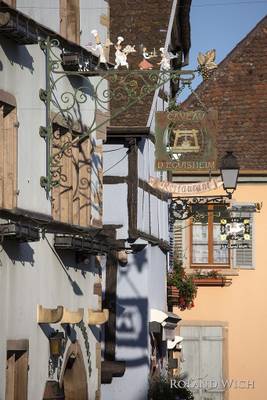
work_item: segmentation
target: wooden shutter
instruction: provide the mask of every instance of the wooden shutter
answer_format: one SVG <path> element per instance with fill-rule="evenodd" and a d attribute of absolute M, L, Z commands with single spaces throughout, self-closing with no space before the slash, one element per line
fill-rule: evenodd
<path fill-rule="evenodd" d="M 185 253 L 184 240 L 184 233 L 185 235 L 184 228 L 184 222 L 182 221 L 175 221 L 174 225 L 173 226 L 173 235 L 174 251 L 174 255 L 178 261 L 183 262 L 184 260 Z"/>
<path fill-rule="evenodd" d="M 28 386 L 28 348 L 29 344 L 28 340 L 19 340 L 13 341 L 7 341 L 7 350 L 6 373 L 6 387 L 5 400 L 27 400 Z"/>
<path fill-rule="evenodd" d="M 17 121 L 15 108 L 3 103 L 0 103 L 0 207 L 11 209 L 16 207 L 17 203 L 17 130 L 16 123 Z"/>
<path fill-rule="evenodd" d="M 18 355 L 18 357 L 16 361 L 16 380 L 15 391 L 15 395 L 14 399 L 27 400 L 27 395 L 28 375 L 28 352 L 24 352 L 24 353 Z"/>
<path fill-rule="evenodd" d="M 253 213 L 239 212 L 234 214 L 233 216 L 242 217 L 246 217 L 250 218 L 251 224 L 251 231 L 250 235 L 251 237 L 249 241 L 246 242 L 249 244 L 249 248 L 239 249 L 233 249 L 233 267 L 235 268 L 246 269 L 254 269 L 255 267 L 253 257 L 253 251 L 255 231 L 254 226 L 254 217 Z"/>
<path fill-rule="evenodd" d="M 184 338 L 182 346 L 182 353 L 181 372 L 189 374 L 187 378 L 192 385 L 191 391 L 193 391 L 195 400 L 223 400 L 224 390 L 222 382 L 224 377 L 223 376 L 223 327 L 219 326 L 182 326 L 180 329 L 180 335 Z M 215 387 L 211 389 L 211 382 L 217 383 Z"/>
<path fill-rule="evenodd" d="M 75 42 L 79 44 L 80 42 L 80 4 L 79 0 L 60 0 L 60 34 L 69 40 Z"/>
<path fill-rule="evenodd" d="M 64 145 L 69 144 L 66 149 L 57 161 L 59 161 L 60 171 L 55 167 L 53 180 L 59 179 L 59 184 L 52 189 L 52 214 L 54 219 L 66 223 L 88 227 L 92 225 L 92 208 L 91 189 L 92 171 L 91 167 L 92 153 L 96 151 L 92 146 L 90 138 L 84 140 L 78 144 L 71 144 L 73 139 L 72 134 L 62 127 L 56 126 L 53 139 L 53 153 L 55 156 Z M 99 186 L 98 197 L 97 201 L 100 202 L 100 197 L 102 200 L 102 179 L 100 179 Z M 102 173 L 102 165 L 100 162 L 97 167 L 100 176 Z M 95 207 L 96 199 L 93 203 Z M 102 225 L 102 215 L 100 215 L 101 220 Z"/>
<path fill-rule="evenodd" d="M 90 164 L 91 156 L 91 143 L 90 139 L 87 139 L 82 142 L 80 146 L 79 163 L 79 185 L 80 207 L 80 226 L 87 226 L 91 224 L 91 162 Z"/>
<path fill-rule="evenodd" d="M 5 400 L 14 400 L 15 396 L 15 354 L 13 354 L 7 359 L 6 372 L 6 389 Z"/>

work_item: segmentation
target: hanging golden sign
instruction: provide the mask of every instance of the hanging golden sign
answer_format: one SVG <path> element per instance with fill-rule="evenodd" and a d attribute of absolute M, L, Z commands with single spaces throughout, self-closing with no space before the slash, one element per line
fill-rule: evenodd
<path fill-rule="evenodd" d="M 216 169 L 217 154 L 216 145 L 217 121 L 217 110 L 208 110 L 175 111 L 167 112 L 156 112 L 156 142 L 155 146 L 156 166 L 156 170 L 169 170 L 174 172 L 179 171 L 191 172 L 208 171 Z"/>

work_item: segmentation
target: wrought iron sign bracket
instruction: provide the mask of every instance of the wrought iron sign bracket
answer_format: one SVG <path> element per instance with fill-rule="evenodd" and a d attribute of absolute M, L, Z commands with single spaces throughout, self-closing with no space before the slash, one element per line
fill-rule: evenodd
<path fill-rule="evenodd" d="M 108 125 L 113 120 L 168 82 L 180 82 L 179 94 L 186 86 L 192 91 L 191 84 L 197 72 L 193 70 L 150 70 L 104 69 L 96 68 L 84 71 L 82 64 L 80 70 L 67 70 L 67 66 L 63 66 L 63 48 L 59 41 L 48 37 L 45 41 L 40 41 L 40 47 L 44 51 L 46 60 L 46 89 L 40 89 L 39 96 L 46 106 L 46 127 L 40 127 L 39 135 L 46 140 L 46 176 L 41 177 L 40 183 L 45 189 L 49 198 L 51 189 L 59 183 L 62 167 L 61 163 L 62 157 L 68 148 L 91 136 L 95 131 Z M 58 148 L 53 148 L 54 132 L 54 124 L 60 119 L 65 127 L 71 134 L 73 139 Z M 87 101 L 90 102 L 91 115 L 87 115 L 86 125 L 82 119 L 81 109 Z M 101 112 L 101 123 L 97 121 L 97 112 Z M 109 107 L 112 101 L 112 108 Z M 78 124 L 80 129 L 76 129 Z"/>
<path fill-rule="evenodd" d="M 182 197 L 173 197 L 170 203 L 169 208 L 169 220 L 171 224 L 174 224 L 176 220 L 184 220 L 188 219 L 192 217 L 197 219 L 198 213 L 198 206 L 211 205 L 220 205 L 227 206 L 230 200 L 230 195 L 222 195 L 220 196 L 198 196 L 192 197 L 194 196 Z"/>

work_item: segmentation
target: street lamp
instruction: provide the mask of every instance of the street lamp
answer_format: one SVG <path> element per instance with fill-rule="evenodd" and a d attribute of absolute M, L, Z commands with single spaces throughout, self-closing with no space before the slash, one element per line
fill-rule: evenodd
<path fill-rule="evenodd" d="M 227 199 L 232 199 L 232 195 L 236 188 L 239 172 L 239 165 L 236 157 L 232 151 L 227 151 L 225 155 L 221 161 L 220 168 L 221 178 L 223 182 L 223 187 L 227 195 L 207 196 L 186 196 L 172 197 L 169 207 L 169 219 L 172 224 L 177 220 L 183 220 L 193 217 L 197 218 L 198 213 L 196 210 L 199 206 L 203 205 L 216 204 L 224 205 L 224 206 L 228 203 Z"/>
<path fill-rule="evenodd" d="M 222 158 L 220 167 L 220 171 L 223 183 L 223 187 L 227 194 L 230 200 L 232 197 L 232 195 L 236 188 L 239 172 L 239 166 L 238 161 L 236 157 L 233 153 L 232 151 L 227 151 L 225 156 Z"/>

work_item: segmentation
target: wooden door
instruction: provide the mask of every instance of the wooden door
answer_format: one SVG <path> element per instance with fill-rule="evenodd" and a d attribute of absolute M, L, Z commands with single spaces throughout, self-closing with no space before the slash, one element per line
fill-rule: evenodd
<path fill-rule="evenodd" d="M 180 334 L 184 339 L 183 344 L 181 368 L 181 372 L 189 374 L 187 378 L 191 389 L 193 391 L 195 400 L 223 400 L 225 391 L 224 387 L 223 366 L 223 327 L 219 326 L 184 326 L 180 328 Z"/>
<path fill-rule="evenodd" d="M 65 400 L 88 400 L 87 379 L 87 375 L 82 353 L 81 349 L 78 343 L 70 345 L 67 353 L 66 360 L 64 366 L 62 379 L 62 383 L 64 390 Z"/>

